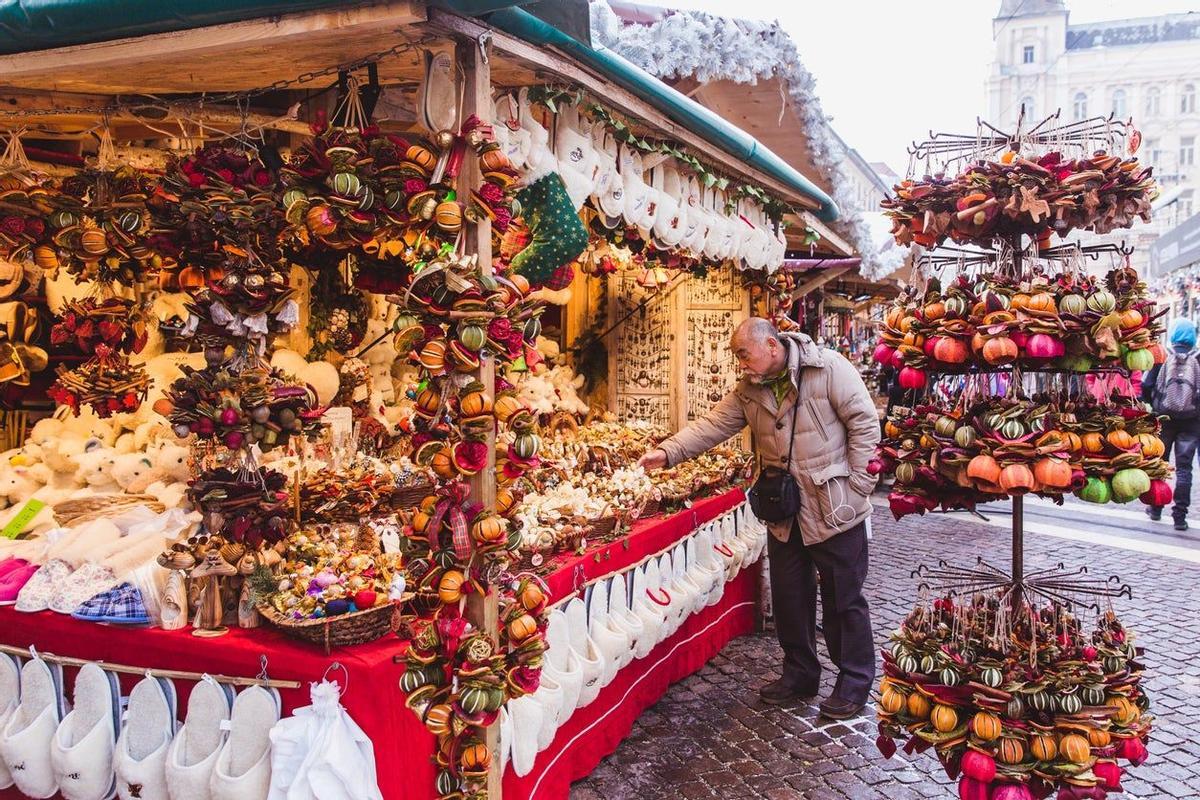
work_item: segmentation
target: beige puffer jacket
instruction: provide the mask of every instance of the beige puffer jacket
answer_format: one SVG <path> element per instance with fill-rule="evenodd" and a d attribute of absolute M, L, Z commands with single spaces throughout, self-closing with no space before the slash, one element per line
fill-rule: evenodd
<path fill-rule="evenodd" d="M 798 409 L 790 469 L 801 491 L 801 510 L 797 517 L 805 544 L 816 544 L 857 525 L 871 513 L 870 496 L 878 479 L 866 470 L 881 436 L 877 412 L 863 380 L 851 363 L 837 352 L 821 349 L 805 334 L 781 334 L 789 351 L 789 370 L 795 385 L 797 372 L 801 372 L 798 402 L 793 388 L 778 405 L 772 390 L 744 379 L 707 414 L 660 445 L 671 466 L 693 457 L 739 433 L 749 424 L 760 466 L 783 466 L 788 453 L 788 436 L 792 428 L 793 407 Z M 792 526 L 790 521 L 768 524 L 773 536 L 787 542 Z"/>

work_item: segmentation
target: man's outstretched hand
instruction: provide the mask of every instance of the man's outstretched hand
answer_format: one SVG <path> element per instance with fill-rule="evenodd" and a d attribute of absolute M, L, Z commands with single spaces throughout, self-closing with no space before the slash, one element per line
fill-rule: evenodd
<path fill-rule="evenodd" d="M 666 466 L 667 462 L 667 455 L 662 449 L 655 449 L 647 452 L 639 459 L 638 466 L 647 471 L 660 469 Z"/>

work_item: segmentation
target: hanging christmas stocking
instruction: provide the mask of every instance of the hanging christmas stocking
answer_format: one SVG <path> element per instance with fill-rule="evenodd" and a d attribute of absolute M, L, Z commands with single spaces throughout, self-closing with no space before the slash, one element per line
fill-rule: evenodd
<path fill-rule="evenodd" d="M 572 263 L 587 247 L 588 233 L 573 205 L 559 174 L 552 172 L 535 180 L 517 194 L 530 242 L 511 259 L 511 267 L 526 278 L 531 286 L 559 290 L 569 285 L 574 275 Z M 520 236 L 519 230 L 511 230 L 513 236 Z"/>

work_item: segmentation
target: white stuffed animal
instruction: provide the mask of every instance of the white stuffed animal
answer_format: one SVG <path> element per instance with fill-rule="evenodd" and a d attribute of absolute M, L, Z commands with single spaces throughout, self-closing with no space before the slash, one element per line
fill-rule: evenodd
<path fill-rule="evenodd" d="M 117 454 L 111 470 L 113 478 L 122 491 L 135 494 L 139 492 L 132 488 L 136 484 L 145 476 L 152 472 L 155 465 L 150 455 L 143 453 L 130 453 Z"/>
<path fill-rule="evenodd" d="M 113 468 L 119 454 L 111 447 L 95 447 L 80 454 L 77 458 L 79 465 L 76 475 L 83 487 L 75 493 L 75 497 L 84 497 L 99 494 L 116 493 L 121 488 L 113 475 Z"/>
<path fill-rule="evenodd" d="M 6 463 L 0 465 L 0 498 L 9 506 L 19 505 L 32 498 L 37 491 L 42 488 L 43 483 L 38 480 L 35 473 L 29 468 L 13 466 Z"/>

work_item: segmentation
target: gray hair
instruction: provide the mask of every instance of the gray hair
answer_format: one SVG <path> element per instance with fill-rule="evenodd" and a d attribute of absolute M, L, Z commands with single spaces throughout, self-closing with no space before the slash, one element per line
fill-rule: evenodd
<path fill-rule="evenodd" d="M 780 335 L 778 330 L 772 322 L 764 318 L 758 317 L 750 317 L 737 325 L 732 335 L 731 340 L 743 341 L 748 343 L 763 344 L 771 340 L 780 341 Z"/>

